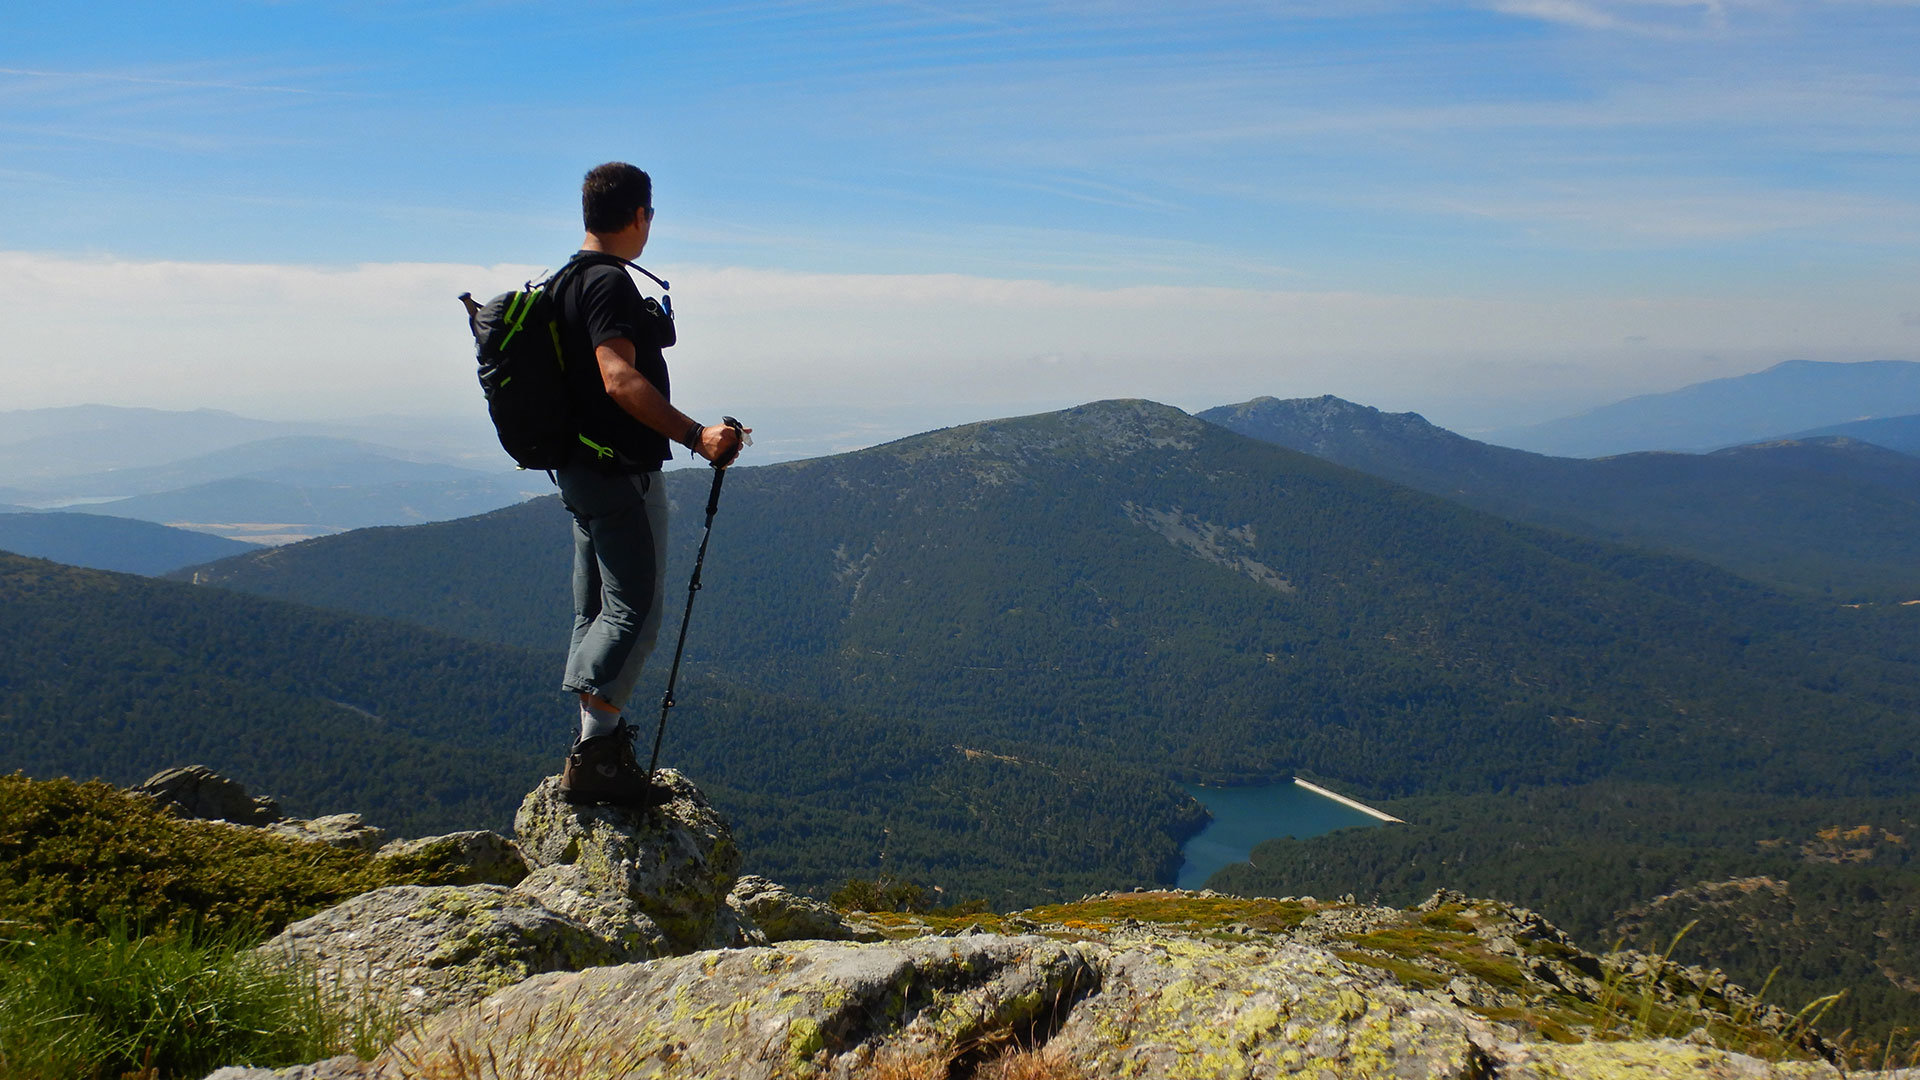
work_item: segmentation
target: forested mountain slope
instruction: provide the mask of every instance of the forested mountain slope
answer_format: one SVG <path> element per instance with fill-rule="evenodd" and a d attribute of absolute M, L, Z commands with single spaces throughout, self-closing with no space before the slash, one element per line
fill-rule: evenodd
<path fill-rule="evenodd" d="M 353 806 L 375 824 L 413 834 L 485 827 L 507 830 L 524 791 L 558 767 L 573 730 L 574 703 L 558 691 L 559 656 L 456 639 L 402 624 L 0 554 L 0 771 L 136 782 L 164 767 L 199 762 L 282 799 L 290 813 L 313 814 Z M 750 869 L 824 892 L 849 877 L 889 873 L 1008 904 L 1173 878 L 1180 839 L 1199 825 L 1201 809 L 1174 785 L 1150 773 L 1086 753 L 1062 752 L 1037 761 L 972 753 L 953 733 L 909 717 L 877 717 L 684 677 L 662 761 L 696 777 L 733 821 Z M 651 732 L 654 689 L 641 694 L 632 715 Z"/>
<path fill-rule="evenodd" d="M 135 782 L 164 767 L 199 762 L 285 799 L 290 812 L 342 805 L 363 806 L 398 829 L 468 827 L 505 821 L 513 795 L 537 777 L 556 740 L 537 736 L 538 720 L 565 716 L 544 689 L 543 667 L 527 652 L 447 638 L 409 625 L 335 615 L 238 595 L 0 554 L 0 763 L 0 770 Z"/>
<path fill-rule="evenodd" d="M 546 496 L 472 517 L 405 527 L 374 527 L 262 551 L 176 572 L 173 578 L 338 610 L 399 619 L 475 640 L 539 649 L 564 649 L 571 622 L 568 577 L 572 563 L 570 519 L 557 496 Z M 668 490 L 674 504 L 672 572 L 684 576 L 690 553 L 688 516 L 704 509 L 705 492 L 693 489 L 708 478 L 689 471 L 668 474 Z M 718 528 L 723 549 L 741 529 L 729 495 Z M 752 470 L 737 469 L 736 479 Z"/>
<path fill-rule="evenodd" d="M 1814 437 L 1732 448 L 1709 454 L 1642 453 L 1597 459 L 1551 457 L 1470 440 L 1426 422 L 1415 413 L 1389 414 L 1331 397 L 1285 400 L 1263 398 L 1200 412 L 1202 420 L 1501 515 L 1606 539 L 1692 555 L 1764 582 L 1845 602 L 1899 602 L 1920 597 L 1920 458 L 1842 437 Z"/>

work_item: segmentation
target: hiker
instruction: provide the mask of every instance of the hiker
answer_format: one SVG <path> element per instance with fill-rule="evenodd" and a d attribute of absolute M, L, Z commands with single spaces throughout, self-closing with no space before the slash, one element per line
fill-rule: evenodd
<path fill-rule="evenodd" d="M 573 517 L 574 559 L 572 586 L 574 621 L 562 688 L 579 699 L 579 732 L 562 772 L 562 791 L 572 801 L 634 805 L 648 802 L 648 774 L 635 760 L 630 729 L 621 711 L 657 638 L 662 616 L 668 509 L 660 470 L 675 441 L 723 469 L 740 451 L 744 430 L 728 425 L 702 425 L 672 405 L 664 349 L 676 341 L 671 309 L 641 295 L 620 260 L 637 260 L 647 243 L 654 214 L 650 176 L 630 164 L 614 162 L 591 169 L 582 184 L 583 268 L 569 274 L 555 298 L 568 398 L 580 428 L 579 443 L 555 474 L 563 501 Z"/>

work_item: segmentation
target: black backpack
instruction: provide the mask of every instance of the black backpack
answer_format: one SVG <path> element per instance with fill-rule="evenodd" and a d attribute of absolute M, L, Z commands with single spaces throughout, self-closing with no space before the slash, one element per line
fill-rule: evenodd
<path fill-rule="evenodd" d="M 578 255 L 547 279 L 501 295 L 482 306 L 468 293 L 461 294 L 475 342 L 479 379 L 500 444 L 522 469 L 555 470 L 566 464 L 581 434 L 574 418 L 565 376 L 565 360 L 560 343 L 557 297 L 563 280 L 577 269 L 606 261 L 640 270 L 666 290 L 667 283 L 630 262 L 608 254 Z"/>

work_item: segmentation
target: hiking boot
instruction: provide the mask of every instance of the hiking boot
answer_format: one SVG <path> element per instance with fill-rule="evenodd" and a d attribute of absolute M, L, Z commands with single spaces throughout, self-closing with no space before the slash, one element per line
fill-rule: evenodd
<path fill-rule="evenodd" d="M 568 802 L 578 804 L 589 803 L 628 806 L 651 806 L 665 802 L 665 792 L 650 786 L 648 774 L 637 762 L 632 743 L 634 732 L 623 720 L 613 733 L 581 740 L 575 744 L 567 758 L 562 772 L 561 793 Z"/>

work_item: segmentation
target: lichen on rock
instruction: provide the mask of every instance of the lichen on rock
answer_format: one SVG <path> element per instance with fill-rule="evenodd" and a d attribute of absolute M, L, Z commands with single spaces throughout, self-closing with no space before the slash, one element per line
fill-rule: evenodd
<path fill-rule="evenodd" d="M 667 802 L 654 808 L 570 804 L 561 796 L 558 777 L 546 778 L 526 797 L 514 820 L 520 847 L 533 869 L 562 865 L 576 866 L 590 891 L 605 899 L 630 901 L 660 928 L 676 952 L 731 943 L 731 927 L 722 925 L 725 900 L 736 880 L 742 857 L 726 822 L 692 783 L 673 769 L 657 772 L 655 780 L 671 794 Z"/>
<path fill-rule="evenodd" d="M 283 819 L 265 826 L 268 831 L 293 839 L 327 844 L 331 846 L 370 853 L 378 851 L 387 841 L 386 830 L 366 824 L 361 815 L 353 813 L 343 813 L 308 819 Z"/>
<path fill-rule="evenodd" d="M 529 874 L 515 886 L 515 892 L 532 897 L 550 909 L 573 918 L 611 945 L 616 963 L 637 962 L 671 954 L 671 947 L 662 931 L 631 900 L 604 896 L 594 881 L 577 865 L 564 864 L 544 867 Z"/>
<path fill-rule="evenodd" d="M 931 1060 L 951 1057 L 967 1041 L 1027 1027 L 1098 984 L 1098 973 L 1080 947 L 1043 938 L 984 936 L 879 944 L 809 942 L 714 952 L 533 979 L 472 1006 L 446 1013 L 391 1047 L 379 1064 L 402 1073 L 429 1073 L 454 1060 L 525 1060 L 533 1044 L 552 1059 L 594 1062 L 596 1075 L 756 1078 L 860 1075 L 882 1048 Z"/>
<path fill-rule="evenodd" d="M 260 947 L 264 954 L 308 965 L 318 974 L 323 992 L 349 1004 L 373 997 L 412 1016 L 426 1016 L 455 1005 L 468 1003 L 542 973 L 612 963 L 625 959 L 606 939 L 570 917 L 551 910 L 532 897 L 498 885 L 465 886 L 393 886 L 369 892 L 292 925 Z"/>
<path fill-rule="evenodd" d="M 527 875 L 529 869 L 517 846 L 507 838 L 491 831 L 475 830 L 417 839 L 390 841 L 377 851 L 374 862 L 397 876 L 454 885 L 483 884 L 515 885 Z"/>
<path fill-rule="evenodd" d="M 878 934 L 857 931 L 842 915 L 824 903 L 788 890 L 778 884 L 758 875 L 744 875 L 738 879 L 728 897 L 728 903 L 745 916 L 763 933 L 766 943 L 805 940 L 878 940 Z"/>

